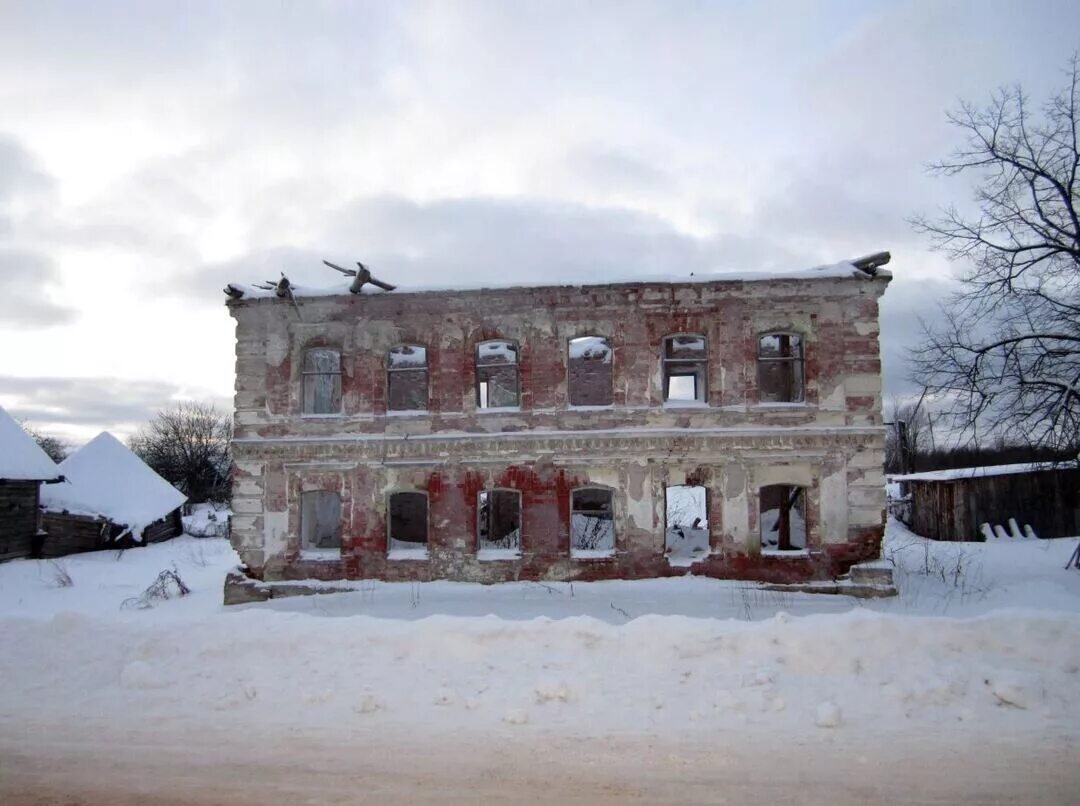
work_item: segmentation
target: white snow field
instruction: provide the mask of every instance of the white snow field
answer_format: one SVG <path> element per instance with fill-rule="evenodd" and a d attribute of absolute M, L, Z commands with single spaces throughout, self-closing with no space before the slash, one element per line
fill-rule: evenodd
<path fill-rule="evenodd" d="M 744 803 L 764 797 L 775 803 L 1076 803 L 1080 788 L 1080 572 L 1063 568 L 1078 540 L 997 540 L 982 544 L 941 544 L 922 540 L 891 521 L 885 554 L 897 564 L 900 598 L 862 602 L 845 597 L 767 592 L 752 584 L 694 578 L 578 584 L 357 583 L 355 591 L 225 609 L 221 604 L 221 581 L 236 557 L 224 539 L 184 537 L 144 548 L 0 565 L 0 803 L 339 803 L 362 802 Z M 120 606 L 152 584 L 160 571 L 174 568 L 193 592 L 143 609 Z"/>

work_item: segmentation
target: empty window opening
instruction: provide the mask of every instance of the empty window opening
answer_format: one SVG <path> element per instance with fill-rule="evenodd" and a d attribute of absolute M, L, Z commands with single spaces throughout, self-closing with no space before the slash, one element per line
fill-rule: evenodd
<path fill-rule="evenodd" d="M 302 370 L 302 412 L 306 414 L 336 414 L 341 412 L 341 366 L 340 353 L 334 349 L 320 348 L 308 350 L 304 355 Z"/>
<path fill-rule="evenodd" d="M 665 337 L 662 360 L 663 370 L 663 393 L 665 402 L 696 402 L 703 403 L 707 401 L 707 345 L 704 337 L 691 335 L 678 335 Z"/>
<path fill-rule="evenodd" d="M 340 550 L 342 538 L 341 499 L 339 493 L 328 491 L 310 491 L 301 493 L 300 529 L 301 533 L 301 547 L 303 551 L 323 551 Z"/>
<path fill-rule="evenodd" d="M 579 406 L 611 406 L 613 399 L 612 385 L 613 381 L 612 363 L 613 353 L 609 340 L 601 336 L 584 336 L 569 340 L 568 352 L 568 396 L 570 405 Z"/>
<path fill-rule="evenodd" d="M 389 496 L 388 549 L 391 554 L 410 554 L 426 556 L 428 544 L 428 496 L 421 492 L 396 492 Z"/>
<path fill-rule="evenodd" d="M 428 370 L 426 348 L 418 345 L 400 345 L 391 349 L 388 354 L 388 384 L 387 409 L 393 411 L 423 411 L 427 409 L 428 401 Z"/>
<path fill-rule="evenodd" d="M 759 525 L 762 551 L 799 551 L 807 548 L 806 531 L 806 501 L 805 488 L 791 485 L 770 485 L 761 488 L 759 496 L 760 504 Z"/>
<path fill-rule="evenodd" d="M 583 557 L 612 555 L 615 549 L 615 535 L 613 511 L 613 494 L 610 490 L 595 488 L 584 488 L 571 492 L 571 556 Z"/>
<path fill-rule="evenodd" d="M 666 518 L 665 547 L 667 558 L 672 565 L 688 565 L 707 556 L 710 549 L 706 487 L 695 485 L 673 485 L 666 488 L 665 493 Z"/>
<path fill-rule="evenodd" d="M 521 544 L 521 495 L 516 491 L 506 490 L 480 491 L 478 510 L 478 548 L 480 556 L 490 558 L 498 556 L 515 557 L 520 554 Z"/>
<path fill-rule="evenodd" d="M 802 340 L 798 334 L 775 333 L 764 335 L 759 339 L 758 354 L 758 376 L 759 398 L 760 402 L 802 402 L 804 398 L 804 361 Z"/>
<path fill-rule="evenodd" d="M 514 342 L 499 340 L 483 341 L 477 346 L 476 359 L 477 391 L 477 404 L 480 409 L 495 408 L 511 408 L 519 406 L 518 348 Z"/>

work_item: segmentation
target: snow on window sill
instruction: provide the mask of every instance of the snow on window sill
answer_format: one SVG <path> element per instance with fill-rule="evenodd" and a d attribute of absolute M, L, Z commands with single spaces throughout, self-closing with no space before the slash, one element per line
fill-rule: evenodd
<path fill-rule="evenodd" d="M 477 559 L 480 561 L 512 561 L 521 559 L 521 551 L 518 549 L 480 549 L 477 553 Z"/>
<path fill-rule="evenodd" d="M 601 405 L 580 405 L 568 404 L 567 409 L 571 411 L 581 411 L 585 412 L 592 411 L 612 411 L 616 408 L 613 404 Z"/>
<path fill-rule="evenodd" d="M 394 549 L 387 552 L 387 559 L 393 561 L 424 561 L 429 559 L 429 555 L 427 549 Z"/>
<path fill-rule="evenodd" d="M 301 419 L 343 419 L 345 416 L 344 412 L 323 413 L 301 412 Z"/>
<path fill-rule="evenodd" d="M 689 567 L 708 558 L 713 555 L 711 551 L 705 551 L 687 555 L 685 554 L 678 554 L 668 553 L 665 555 L 670 567 Z"/>
<path fill-rule="evenodd" d="M 299 557 L 300 560 L 337 560 L 341 558 L 341 552 L 340 548 L 305 548 L 300 550 Z"/>
<path fill-rule="evenodd" d="M 665 400 L 663 403 L 663 408 L 668 409 L 706 409 L 710 406 L 707 401 L 693 400 Z"/>
<path fill-rule="evenodd" d="M 505 406 L 503 407 L 479 407 L 475 410 L 477 414 L 488 414 L 511 413 L 520 413 L 521 409 L 520 406 Z"/>
<path fill-rule="evenodd" d="M 614 549 L 595 549 L 591 550 L 581 549 L 572 549 L 570 554 L 571 559 L 590 560 L 614 559 L 615 555 Z"/>
<path fill-rule="evenodd" d="M 810 556 L 810 550 L 805 548 L 801 549 L 786 550 L 774 549 L 761 549 L 761 555 L 768 557 L 791 558 L 806 558 Z"/>
<path fill-rule="evenodd" d="M 412 409 L 408 410 L 388 410 L 384 413 L 386 417 L 421 417 L 428 416 L 431 412 L 427 409 Z"/>
<path fill-rule="evenodd" d="M 793 402 L 759 402 L 751 406 L 752 409 L 809 409 L 815 406 L 805 401 L 795 401 Z"/>

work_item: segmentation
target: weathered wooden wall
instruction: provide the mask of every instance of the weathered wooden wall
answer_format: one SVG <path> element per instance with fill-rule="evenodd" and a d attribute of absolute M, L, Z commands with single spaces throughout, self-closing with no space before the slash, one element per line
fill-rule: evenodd
<path fill-rule="evenodd" d="M 981 523 L 1005 524 L 1013 517 L 1021 527 L 1028 523 L 1040 538 L 1060 537 L 1080 534 L 1080 469 L 1058 469 L 1034 472 L 958 479 L 943 481 L 909 481 L 911 496 L 911 527 L 916 533 L 939 540 L 973 541 L 982 540 Z"/>
<path fill-rule="evenodd" d="M 44 526 L 47 533 L 42 543 L 41 554 L 42 558 L 53 558 L 75 553 L 106 549 L 127 549 L 150 543 L 160 542 L 183 533 L 179 509 L 144 528 L 143 541 L 136 541 L 129 536 L 117 539 L 125 527 L 111 523 L 105 519 L 67 513 L 45 512 Z"/>
<path fill-rule="evenodd" d="M 46 534 L 42 542 L 40 554 L 41 558 L 55 558 L 77 553 L 102 549 L 107 547 L 107 541 L 111 531 L 111 525 L 107 520 L 95 517 L 62 513 L 46 512 L 44 516 L 44 527 Z"/>
<path fill-rule="evenodd" d="M 0 561 L 31 556 L 38 528 L 38 513 L 39 481 L 5 481 L 0 484 Z"/>

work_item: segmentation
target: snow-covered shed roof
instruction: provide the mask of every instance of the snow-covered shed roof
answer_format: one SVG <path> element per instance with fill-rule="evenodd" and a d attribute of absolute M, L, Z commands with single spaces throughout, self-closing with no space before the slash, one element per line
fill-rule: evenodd
<path fill-rule="evenodd" d="M 144 528 L 175 510 L 186 501 L 186 496 L 160 476 L 110 433 L 103 432 L 59 464 L 59 469 L 68 481 L 42 489 L 41 501 L 46 510 L 105 517 L 115 524 L 126 526 L 136 540 L 140 539 Z"/>
<path fill-rule="evenodd" d="M 4 409 L 0 406 L 0 479 L 24 481 L 53 481 L 58 479 L 62 472 L 36 442 Z"/>
<path fill-rule="evenodd" d="M 891 273 L 882 267 L 891 260 L 888 252 L 881 252 L 833 264 L 789 271 L 774 272 L 721 270 L 701 272 L 678 272 L 647 274 L 605 275 L 599 282 L 583 283 L 579 267 L 567 267 L 566 271 L 553 266 L 542 283 L 524 283 L 513 280 L 510 275 L 493 281 L 467 281 L 450 284 L 438 279 L 430 284 L 397 284 L 392 293 L 374 285 L 363 285 L 362 294 L 412 293 L 563 286 L 578 287 L 600 285 L 640 284 L 694 284 L 720 282 L 752 282 L 788 280 L 891 278 Z M 291 295 L 295 298 L 347 295 L 351 293 L 352 279 L 322 287 L 316 287 L 288 284 Z M 275 288 L 241 283 L 229 283 L 224 291 L 233 299 L 249 299 L 272 298 L 279 296 Z"/>
<path fill-rule="evenodd" d="M 977 467 L 947 469 L 892 476 L 890 476 L 891 481 L 897 482 L 904 481 L 952 481 L 964 479 L 1037 472 L 1060 469 L 1074 469 L 1078 466 L 1076 462 L 1056 463 L 1043 462 L 1045 463 L 1024 463 Z"/>

